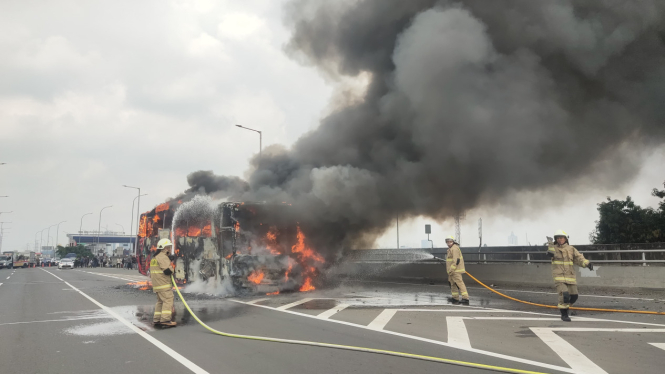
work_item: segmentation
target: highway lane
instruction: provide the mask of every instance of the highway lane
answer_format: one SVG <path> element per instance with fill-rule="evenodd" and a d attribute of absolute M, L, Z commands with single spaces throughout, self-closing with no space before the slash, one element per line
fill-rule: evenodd
<path fill-rule="evenodd" d="M 372 347 L 545 372 L 619 372 L 611 369 L 638 368 L 640 372 L 657 372 L 665 363 L 665 351 L 657 345 L 665 343 L 665 318 L 633 316 L 609 319 L 583 320 L 597 316 L 585 314 L 572 324 L 564 324 L 550 312 L 542 313 L 516 308 L 490 295 L 475 298 L 473 307 L 454 307 L 446 304 L 444 290 L 421 285 L 371 284 L 350 283 L 336 289 L 272 296 L 259 295 L 245 298 L 222 299 L 192 294 L 185 295 L 199 316 L 213 328 L 228 332 Z M 192 372 L 269 373 L 340 373 L 357 372 L 370 373 L 425 372 L 455 370 L 464 373 L 488 372 L 482 370 L 373 354 L 224 338 L 209 333 L 193 321 L 177 301 L 179 328 L 155 331 L 150 325 L 155 295 L 126 284 L 146 279 L 136 272 L 119 269 L 91 269 L 59 271 L 54 269 L 18 269 L 7 279 L 12 270 L 0 270 L 0 364 L 6 373 L 89 373 L 91 367 L 102 373 L 113 371 L 175 373 Z M 566 347 L 566 341 L 586 359 L 557 355 L 550 344 Z M 169 349 L 191 364 L 189 368 L 170 356 Z M 564 337 L 564 341 L 544 342 L 553 335 Z M 597 331 L 557 331 L 573 327 Z M 122 324 L 117 318 L 127 321 L 137 332 Z M 628 332 L 630 328 L 644 330 L 643 334 Z M 615 353 L 622 350 L 623 360 Z M 82 292 L 74 291 L 65 281 Z"/>

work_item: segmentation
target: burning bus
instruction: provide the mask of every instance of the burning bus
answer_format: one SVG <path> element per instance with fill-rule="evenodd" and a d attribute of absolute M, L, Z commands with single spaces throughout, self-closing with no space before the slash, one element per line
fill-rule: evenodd
<path fill-rule="evenodd" d="M 306 237 L 292 213 L 289 204 L 246 203 L 224 202 L 214 206 L 205 198 L 196 199 L 185 203 L 181 201 L 162 204 L 141 215 L 137 246 L 140 273 L 148 275 L 149 263 L 159 239 L 170 238 L 174 244 L 175 266 L 174 277 L 178 283 L 184 284 L 200 281 L 204 282 L 229 280 L 237 291 L 262 292 L 273 294 L 285 291 L 307 291 L 315 289 L 315 284 L 325 260 L 321 255 L 308 246 Z"/>

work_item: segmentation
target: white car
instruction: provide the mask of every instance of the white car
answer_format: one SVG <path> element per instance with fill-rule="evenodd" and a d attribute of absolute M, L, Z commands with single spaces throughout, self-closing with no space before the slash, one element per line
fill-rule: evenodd
<path fill-rule="evenodd" d="M 73 269 L 74 267 L 74 259 L 72 258 L 62 258 L 59 263 L 58 265 L 58 269 L 62 269 L 66 268 Z"/>

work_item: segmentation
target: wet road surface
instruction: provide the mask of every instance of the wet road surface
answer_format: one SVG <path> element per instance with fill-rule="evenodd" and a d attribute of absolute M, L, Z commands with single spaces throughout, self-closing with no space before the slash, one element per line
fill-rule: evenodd
<path fill-rule="evenodd" d="M 557 311 L 522 305 L 492 294 L 469 283 L 472 305 L 467 307 L 449 305 L 446 300 L 448 288 L 444 285 L 348 281 L 336 289 L 268 296 L 260 295 L 222 299 L 204 295 L 188 294 L 184 295 L 199 317 L 211 327 L 225 332 L 369 347 L 542 372 L 607 373 L 661 373 L 665 363 L 665 316 L 578 312 L 572 323 L 561 322 Z M 176 318 L 180 326 L 174 329 L 156 330 L 150 325 L 156 296 L 137 283 L 147 279 L 133 270 L 107 269 L 56 270 L 52 269 L 0 269 L 0 372 L 5 373 L 191 373 L 424 373 L 452 371 L 464 373 L 482 373 L 486 370 L 367 353 L 226 338 L 212 334 L 197 324 L 185 311 L 181 302 L 176 301 Z M 608 308 L 662 310 L 665 295 L 653 294 L 644 297 L 638 294 L 616 297 L 580 297 L 579 306 Z M 546 290 L 511 289 L 502 292 L 531 301 L 552 304 L 557 297 Z"/>

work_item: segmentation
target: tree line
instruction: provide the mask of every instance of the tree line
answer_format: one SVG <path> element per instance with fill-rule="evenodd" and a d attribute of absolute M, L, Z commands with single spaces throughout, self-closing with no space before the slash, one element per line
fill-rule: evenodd
<path fill-rule="evenodd" d="M 661 190 L 654 188 L 651 194 L 661 199 L 657 208 L 643 208 L 635 203 L 629 195 L 625 200 L 614 200 L 608 197 L 606 201 L 599 203 L 597 209 L 600 215 L 594 230 L 590 235 L 590 241 L 595 244 L 636 243 L 644 243 L 665 242 L 665 189 Z"/>

